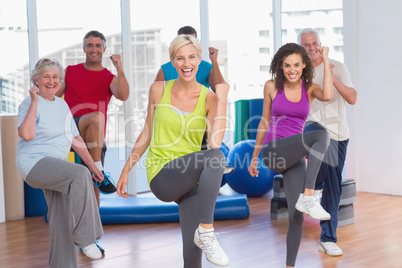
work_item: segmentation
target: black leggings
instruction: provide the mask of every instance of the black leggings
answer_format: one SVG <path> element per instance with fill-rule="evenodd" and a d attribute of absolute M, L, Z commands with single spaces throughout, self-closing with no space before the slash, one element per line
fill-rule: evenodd
<path fill-rule="evenodd" d="M 287 236 L 287 256 L 286 265 L 294 267 L 302 235 L 303 214 L 294 208 L 300 193 L 303 193 L 305 188 L 310 189 L 314 189 L 317 176 L 319 170 L 325 153 L 329 144 L 329 136 L 325 130 L 316 130 L 307 133 L 303 133 L 272 141 L 266 144 L 262 148 L 262 155 L 264 164 L 270 169 L 283 174 L 284 188 L 288 205 L 288 212 L 289 224 Z M 305 156 L 308 156 L 308 162 L 306 170 Z"/>
<path fill-rule="evenodd" d="M 186 268 L 198 268 L 202 267 L 202 251 L 193 243 L 194 233 L 200 223 L 213 223 L 213 219 L 216 200 L 219 192 L 225 166 L 225 156 L 219 149 L 210 149 L 192 153 L 173 160 L 166 164 L 162 170 L 151 180 L 150 187 L 152 191 L 158 199 L 167 202 L 175 201 L 179 206 L 179 214 L 182 233 L 184 266 Z"/>

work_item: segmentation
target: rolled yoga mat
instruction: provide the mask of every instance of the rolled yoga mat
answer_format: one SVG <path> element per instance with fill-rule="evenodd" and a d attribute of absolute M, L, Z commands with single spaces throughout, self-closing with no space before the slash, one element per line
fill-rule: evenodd
<path fill-rule="evenodd" d="M 239 100 L 235 102 L 235 121 L 234 140 L 234 144 L 235 144 L 241 141 L 250 139 L 249 138 L 249 127 L 248 129 L 249 121 L 249 100 Z"/>
<path fill-rule="evenodd" d="M 263 106 L 263 98 L 260 98 L 256 99 L 250 99 L 249 102 L 249 139 L 256 139 L 257 132 L 260 121 L 262 116 Z"/>

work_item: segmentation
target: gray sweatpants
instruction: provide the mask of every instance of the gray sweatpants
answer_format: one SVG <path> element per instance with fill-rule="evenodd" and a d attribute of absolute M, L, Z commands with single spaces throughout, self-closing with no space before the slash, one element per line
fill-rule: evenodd
<path fill-rule="evenodd" d="M 38 162 L 32 169 L 27 176 L 26 181 L 31 187 L 43 189 L 48 208 L 48 218 L 50 233 L 50 245 L 49 266 L 52 268 L 67 267 L 65 268 L 77 267 L 77 255 L 76 257 L 77 246 L 82 248 L 93 243 L 103 235 L 103 230 L 97 205 L 93 189 L 91 176 L 89 170 L 84 166 L 51 157 L 45 157 Z"/>
<path fill-rule="evenodd" d="M 225 156 L 219 149 L 211 149 L 209 150 L 204 150 L 189 154 L 173 160 L 166 164 L 162 170 L 151 180 L 150 187 L 152 191 L 158 199 L 167 202 L 175 201 L 179 206 L 179 214 L 182 233 L 183 249 L 184 268 L 198 268 L 202 267 L 202 252 L 194 243 L 194 234 L 196 229 L 200 223 L 213 223 L 213 218 L 216 200 L 219 192 L 225 166 Z"/>
<path fill-rule="evenodd" d="M 287 236 L 287 256 L 286 265 L 295 266 L 295 263 L 302 236 L 303 213 L 295 209 L 295 205 L 298 199 L 300 193 L 303 193 L 305 188 L 310 189 L 315 189 L 315 182 L 325 153 L 329 144 L 329 136 L 325 130 L 314 130 L 316 131 L 307 132 L 272 141 L 264 145 L 261 151 L 264 163 L 269 169 L 283 174 L 284 188 L 287 197 L 289 225 Z M 306 165 L 305 156 L 308 156 L 308 164 L 306 170 Z"/>

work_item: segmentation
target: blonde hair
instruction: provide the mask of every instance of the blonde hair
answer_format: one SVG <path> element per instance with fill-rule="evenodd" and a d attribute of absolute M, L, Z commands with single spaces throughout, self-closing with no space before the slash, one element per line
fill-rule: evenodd
<path fill-rule="evenodd" d="M 58 68 L 60 79 L 63 80 L 64 78 L 64 71 L 62 66 L 56 59 L 50 58 L 41 58 L 36 64 L 31 76 L 31 82 L 35 84 L 35 80 L 39 77 L 39 75 L 56 67 Z"/>
<path fill-rule="evenodd" d="M 194 37 L 190 35 L 178 35 L 171 43 L 169 49 L 169 51 L 170 59 L 174 59 L 178 50 L 182 47 L 186 45 L 191 45 L 196 49 L 198 57 L 201 59 L 202 57 L 202 49 L 200 44 L 198 40 Z"/>

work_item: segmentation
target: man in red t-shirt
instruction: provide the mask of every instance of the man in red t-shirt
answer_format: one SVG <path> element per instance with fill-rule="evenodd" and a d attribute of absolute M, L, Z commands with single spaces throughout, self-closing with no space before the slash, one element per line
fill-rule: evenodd
<path fill-rule="evenodd" d="M 61 85 L 56 95 L 60 97 L 64 95 L 65 100 L 69 106 L 81 135 L 84 140 L 93 159 L 99 170 L 103 171 L 104 177 L 102 184 L 94 183 L 95 193 L 99 207 L 99 191 L 105 194 L 116 192 L 116 187 L 110 182 L 109 177 L 103 170 L 104 153 L 106 150 L 104 143 L 104 139 L 106 131 L 107 109 L 108 104 L 112 96 L 123 101 L 127 100 L 129 93 L 129 86 L 124 73 L 120 55 L 113 54 L 110 58 L 117 71 L 117 76 L 114 75 L 102 65 L 102 58 L 106 48 L 106 40 L 103 34 L 97 31 L 89 31 L 83 39 L 83 49 L 86 56 L 85 62 L 77 65 L 71 65 L 66 68 L 65 80 Z"/>

